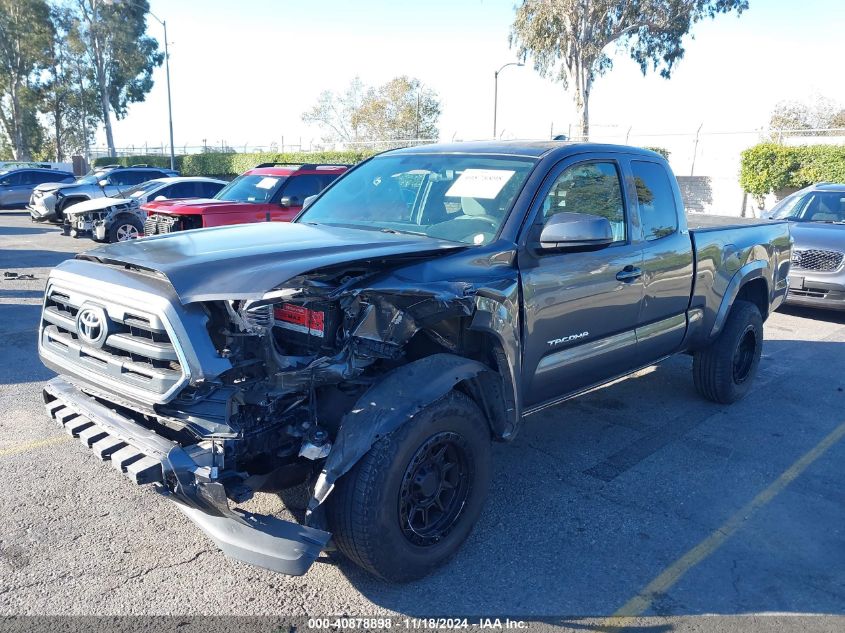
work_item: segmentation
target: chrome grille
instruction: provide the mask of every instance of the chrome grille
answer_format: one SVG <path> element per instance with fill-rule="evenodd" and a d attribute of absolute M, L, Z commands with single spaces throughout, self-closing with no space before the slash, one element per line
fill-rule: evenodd
<path fill-rule="evenodd" d="M 823 272 L 832 272 L 838 270 L 841 266 L 845 257 L 842 252 L 829 250 L 793 250 L 792 255 L 792 266 L 794 269 L 818 271 Z"/>
<path fill-rule="evenodd" d="M 147 235 L 165 234 L 183 230 L 181 218 L 163 214 L 149 214 L 144 223 L 144 234 Z"/>
<path fill-rule="evenodd" d="M 169 335 L 162 318 L 145 310 L 53 286 L 48 288 L 42 315 L 40 347 L 52 355 L 62 367 L 83 378 L 98 384 L 102 383 L 118 394 L 128 392 L 152 401 L 161 401 L 183 383 L 186 377 L 177 349 Z"/>

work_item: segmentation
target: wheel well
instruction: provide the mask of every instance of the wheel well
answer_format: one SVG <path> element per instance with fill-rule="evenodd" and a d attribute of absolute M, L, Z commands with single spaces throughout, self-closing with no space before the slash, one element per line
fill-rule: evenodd
<path fill-rule="evenodd" d="M 62 199 L 59 210 L 63 212 L 68 206 L 88 200 L 88 198 L 81 196 L 70 196 Z"/>
<path fill-rule="evenodd" d="M 745 283 L 740 289 L 735 300 L 743 300 L 748 301 L 757 306 L 764 321 L 768 318 L 769 296 L 768 286 L 766 280 L 762 278 L 757 278 Z"/>
<path fill-rule="evenodd" d="M 463 381 L 455 387 L 471 397 L 484 412 L 490 425 L 490 429 L 494 439 L 500 440 L 513 437 L 518 425 L 516 410 L 514 387 L 506 356 L 499 341 L 491 334 L 479 333 L 480 348 L 477 359 L 487 365 L 492 370 L 474 379 Z"/>

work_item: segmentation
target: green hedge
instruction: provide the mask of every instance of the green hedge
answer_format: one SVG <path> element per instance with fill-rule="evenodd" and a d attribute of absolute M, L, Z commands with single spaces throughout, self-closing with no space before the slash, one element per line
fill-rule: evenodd
<path fill-rule="evenodd" d="M 176 169 L 186 176 L 235 176 L 264 162 L 277 162 L 297 164 L 308 163 L 342 163 L 354 164 L 372 155 L 375 151 L 364 150 L 360 151 L 343 151 L 280 153 L 207 153 L 176 156 Z M 136 164 L 146 164 L 157 167 L 170 168 L 170 160 L 168 156 L 153 155 L 149 156 L 139 155 L 115 158 L 101 157 L 94 160 L 94 166 L 117 164 L 128 166 Z"/>
<path fill-rule="evenodd" d="M 812 184 L 825 181 L 845 182 L 845 146 L 836 145 L 785 146 L 774 143 L 762 143 L 742 152 L 741 161 L 740 183 L 745 191 L 756 196 L 761 196 L 783 189 L 799 189 Z"/>

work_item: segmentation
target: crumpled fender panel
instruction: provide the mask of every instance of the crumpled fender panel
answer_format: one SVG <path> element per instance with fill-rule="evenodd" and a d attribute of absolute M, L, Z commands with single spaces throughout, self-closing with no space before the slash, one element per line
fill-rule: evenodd
<path fill-rule="evenodd" d="M 309 504 L 308 513 L 309 517 L 327 497 L 337 480 L 354 466 L 380 438 L 394 431 L 428 405 L 447 394 L 460 382 L 477 377 L 490 369 L 480 362 L 446 353 L 432 355 L 400 367 L 393 371 L 377 384 L 365 392 L 343 419 L 331 452 L 316 483 L 314 494 Z"/>

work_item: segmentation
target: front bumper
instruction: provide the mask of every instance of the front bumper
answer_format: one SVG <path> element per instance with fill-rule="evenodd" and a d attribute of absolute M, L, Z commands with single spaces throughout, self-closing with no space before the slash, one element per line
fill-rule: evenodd
<path fill-rule="evenodd" d="M 786 304 L 826 309 L 839 310 L 845 310 L 845 284 L 824 280 L 820 280 L 801 276 L 799 272 L 789 277 L 789 291 L 786 298 Z"/>
<path fill-rule="evenodd" d="M 56 197 L 52 195 L 47 195 L 36 199 L 32 198 L 26 207 L 33 221 L 41 222 L 54 221 L 58 220 L 56 209 Z"/>
<path fill-rule="evenodd" d="M 211 538 L 222 551 L 233 558 L 277 572 L 293 575 L 304 575 L 332 537 L 328 532 L 266 516 L 229 509 L 222 484 L 213 479 L 214 469 L 204 458 L 210 458 L 210 454 L 180 445 L 159 435 L 88 396 L 60 376 L 45 385 L 43 395 L 48 413 L 71 435 L 138 484 L 155 484 L 176 503 L 180 510 Z"/>

